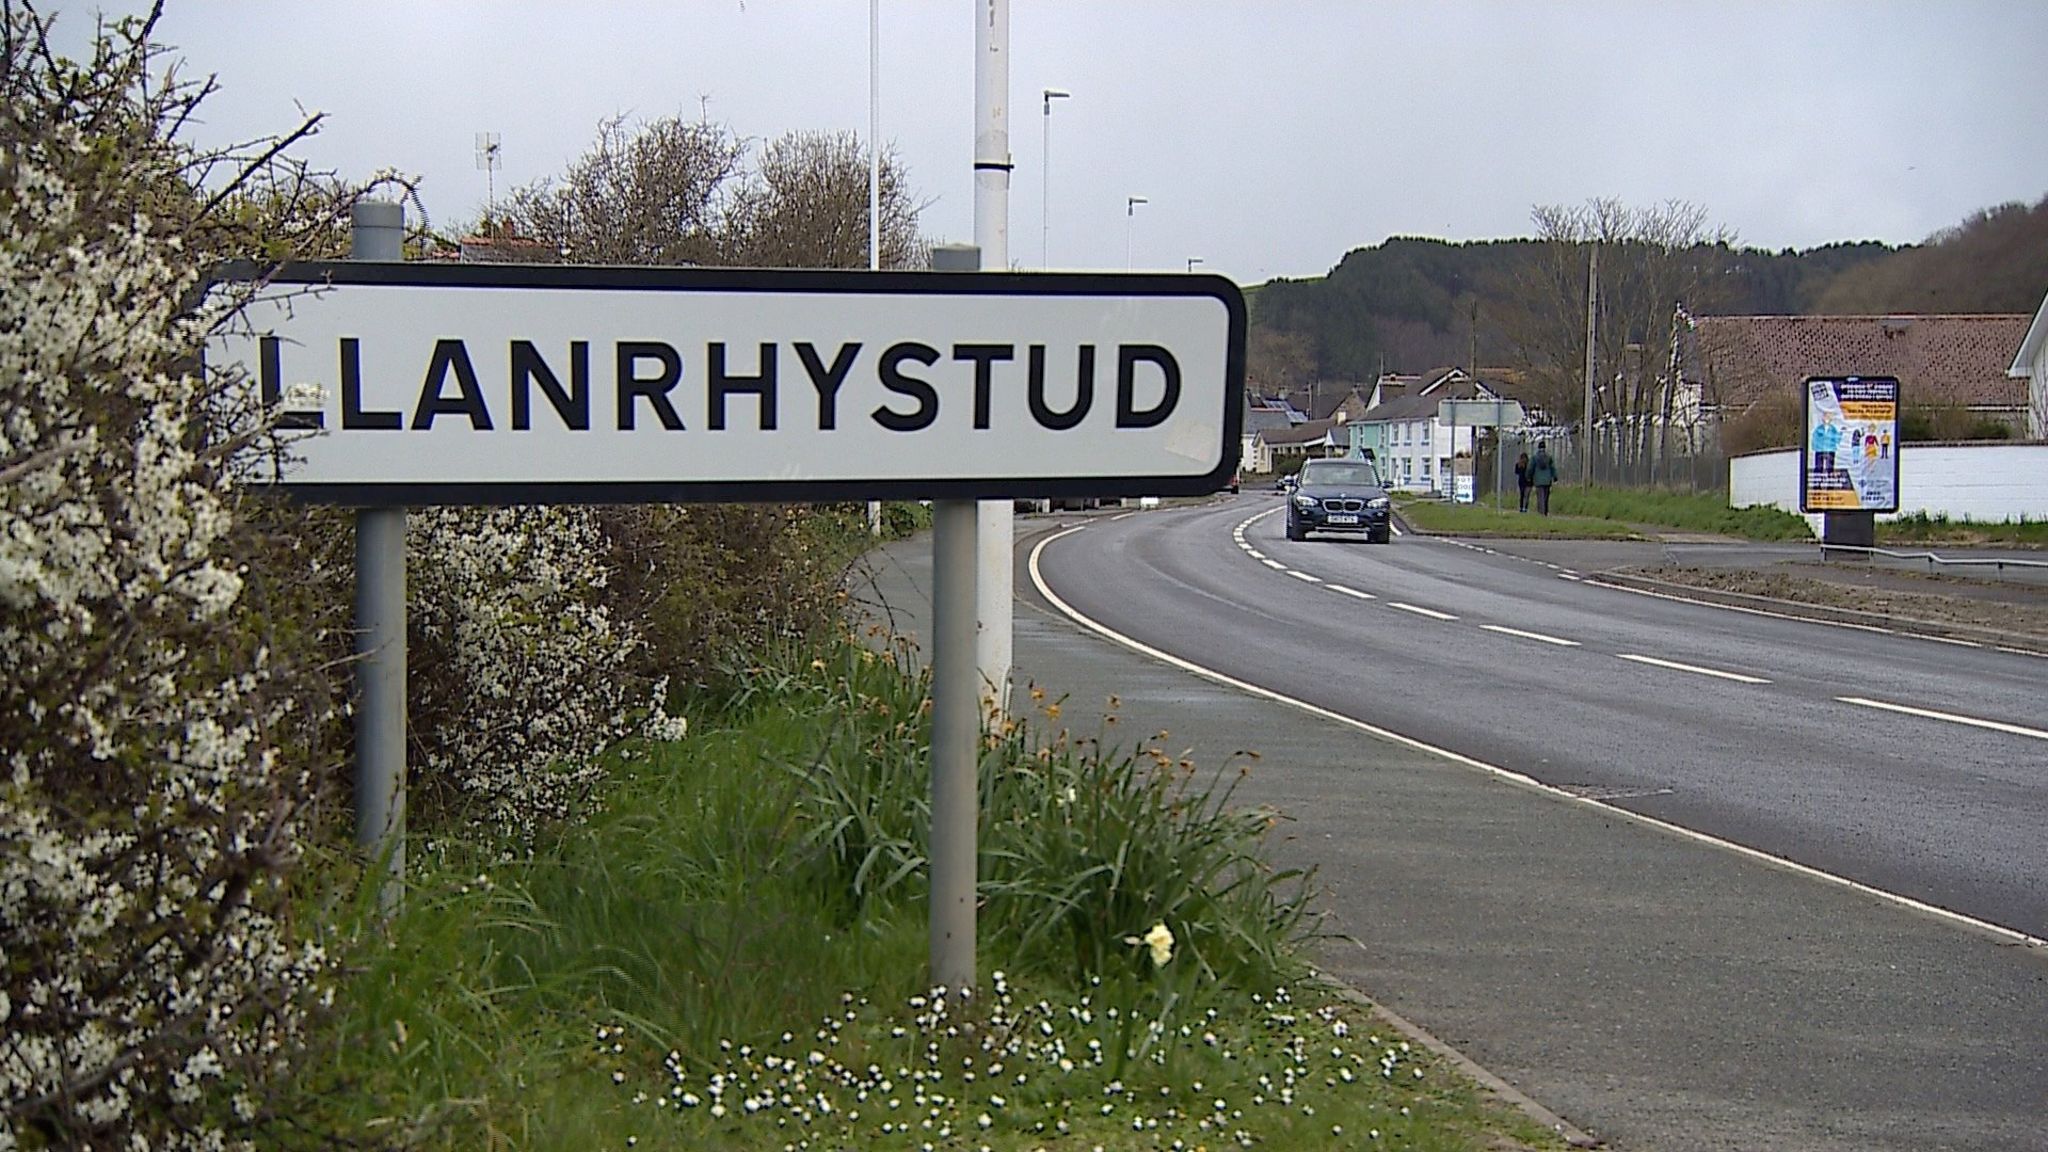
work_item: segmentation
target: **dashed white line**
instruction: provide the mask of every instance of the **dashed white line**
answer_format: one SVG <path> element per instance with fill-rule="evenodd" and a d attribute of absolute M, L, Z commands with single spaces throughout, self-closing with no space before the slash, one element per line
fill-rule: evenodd
<path fill-rule="evenodd" d="M 1749 684 L 1769 684 L 1769 679 L 1693 665 L 1637 654 L 1617 654 L 1618 658 L 1628 661 Z"/>
<path fill-rule="evenodd" d="M 1560 572 L 1559 577 L 1563 579 L 1577 582 L 1582 581 L 1582 577 L 1572 573 L 1566 572 Z"/>
<path fill-rule="evenodd" d="M 1580 642 L 1500 625 L 1487 624 L 1480 625 L 1480 629 L 1560 646 L 1580 646 Z"/>
<path fill-rule="evenodd" d="M 1124 519 L 1137 514 L 1134 510 L 1133 512 L 1126 512 L 1111 516 L 1110 520 L 1114 522 Z"/>
<path fill-rule="evenodd" d="M 1915 635 L 1920 639 L 1957 646 L 1962 646 L 1975 648 L 1984 647 L 1980 643 L 1968 640 L 1927 634 L 1906 634 Z"/>
<path fill-rule="evenodd" d="M 2048 740 L 2048 732 L 2018 725 L 1874 700 L 1866 698 L 1845 696 L 1836 698 L 1841 702 L 1925 718 L 1933 719 L 2044 740 Z"/>
<path fill-rule="evenodd" d="M 1266 555 L 1261 551 L 1247 547 L 1246 551 L 1249 556 L 1256 559 L 1266 559 Z"/>
<path fill-rule="evenodd" d="M 1372 594 L 1336 584 L 1326 583 L 1325 585 L 1329 590 L 1363 600 L 1372 600 L 1377 598 Z"/>
<path fill-rule="evenodd" d="M 1389 601 L 1388 606 L 1397 609 L 1438 620 L 1449 621 L 1458 619 L 1457 616 L 1431 609 L 1400 602 L 1393 602 Z"/>
<path fill-rule="evenodd" d="M 1316 584 L 1323 583 L 1320 579 L 1307 573 L 1297 570 L 1288 570 L 1286 574 L 1309 583 Z"/>
<path fill-rule="evenodd" d="M 1286 565 L 1268 558 L 1261 558 L 1261 562 L 1270 568 L 1285 571 Z"/>

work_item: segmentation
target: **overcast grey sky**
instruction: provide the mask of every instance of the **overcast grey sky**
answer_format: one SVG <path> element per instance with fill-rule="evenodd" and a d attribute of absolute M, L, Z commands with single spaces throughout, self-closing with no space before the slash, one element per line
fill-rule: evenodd
<path fill-rule="evenodd" d="M 1492 2 L 1368 3 L 1012 0 L 1010 260 L 1028 267 L 1041 261 L 1042 88 L 1071 91 L 1052 111 L 1050 262 L 1057 267 L 1122 269 L 1128 238 L 1139 268 L 1182 269 L 1188 257 L 1245 282 L 1324 272 L 1348 250 L 1399 234 L 1475 240 L 1528 234 L 1530 206 L 1612 195 L 1634 205 L 1689 199 L 1748 244 L 1777 248 L 1855 239 L 1914 242 L 1980 208 L 2048 193 L 2048 3 L 2038 0 L 1811 2 Z M 421 175 L 428 208 L 440 221 L 475 217 L 486 195 L 473 153 L 479 129 L 502 135 L 500 189 L 558 172 L 587 146 L 604 116 L 707 115 L 757 139 L 796 129 L 867 129 L 868 5 L 864 0 L 682 0 L 637 2 L 171 0 L 161 32 L 194 69 L 219 75 L 199 138 L 214 143 L 295 124 L 295 103 L 331 115 L 306 157 L 354 178 L 386 165 Z M 882 0 L 881 135 L 905 160 L 935 240 L 972 240 L 973 0 Z M 143 5 L 56 3 L 75 34 L 93 13 Z M 1150 199 L 1127 219 L 1127 196 Z"/>

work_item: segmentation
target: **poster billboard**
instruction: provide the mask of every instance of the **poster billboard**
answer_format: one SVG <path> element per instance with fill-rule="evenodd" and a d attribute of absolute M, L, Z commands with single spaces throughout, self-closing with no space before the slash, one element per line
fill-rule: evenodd
<path fill-rule="evenodd" d="M 1891 377 L 1810 377 L 1804 384 L 1805 429 L 1801 457 L 1801 509 L 1805 512 L 1896 512 L 1899 506 L 1898 379 Z"/>

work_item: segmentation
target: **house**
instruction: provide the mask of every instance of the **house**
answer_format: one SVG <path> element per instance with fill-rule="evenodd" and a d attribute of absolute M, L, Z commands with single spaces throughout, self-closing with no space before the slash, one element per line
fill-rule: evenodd
<path fill-rule="evenodd" d="M 1376 390 L 1387 398 L 1347 424 L 1347 450 L 1355 456 L 1370 451 L 1389 486 L 1414 490 L 1448 490 L 1457 457 L 1470 457 L 1475 447 L 1475 428 L 1465 425 L 1449 427 L 1438 420 L 1438 404 L 1445 399 L 1506 399 L 1498 383 L 1490 383 L 1473 378 L 1463 369 L 1447 368 Z"/>
<path fill-rule="evenodd" d="M 1241 432 L 1240 469 L 1245 472 L 1270 473 L 1274 470 L 1270 447 L 1263 438 L 1264 433 L 1284 431 L 1307 421 L 1294 419 L 1298 413 L 1288 408 L 1248 401 Z"/>
<path fill-rule="evenodd" d="M 1971 315 L 1816 316 L 1736 316 L 1695 318 L 1679 407 L 1694 403 L 1706 415 L 1735 416 L 1768 399 L 1796 405 L 1801 382 L 1809 376 L 1895 376 L 1900 380 L 1901 404 L 1909 408 L 1956 408 L 2025 433 L 2028 427 L 2028 389 L 2007 368 L 2014 347 L 2022 347 L 2030 335 L 2027 315 L 1975 314 Z"/>
<path fill-rule="evenodd" d="M 2026 436 L 2032 440 L 2048 440 L 2048 296 L 2044 296 L 2043 302 L 2030 324 L 2008 369 L 2009 378 L 2026 380 Z"/>
<path fill-rule="evenodd" d="M 1333 417 L 1260 433 L 1254 451 L 1270 463 L 1270 467 L 1256 470 L 1271 472 L 1292 472 L 1306 459 L 1342 456 L 1349 451 L 1349 443 L 1342 420 Z"/>

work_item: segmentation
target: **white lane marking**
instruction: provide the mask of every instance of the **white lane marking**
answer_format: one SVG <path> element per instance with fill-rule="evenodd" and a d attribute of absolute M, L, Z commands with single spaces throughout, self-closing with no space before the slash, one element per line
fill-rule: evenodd
<path fill-rule="evenodd" d="M 1123 647 L 1199 677 L 1286 706 L 1420 752 L 1426 753 L 1572 804 L 1579 805 L 1696 843 L 1706 845 L 1983 933 L 2001 941 L 2048 950 L 2048 940 L 1869 885 L 1742 844 L 1540 782 L 1531 776 L 1482 761 L 1233 677 L 1139 642 L 1079 612 L 1052 591 L 1042 574 L 1041 555 L 1050 544 L 1085 528 L 1085 524 L 1041 539 L 1030 552 L 1028 570 L 1035 588 L 1044 599 L 1077 625 Z"/>
<path fill-rule="evenodd" d="M 1974 641 L 1934 635 L 1920 634 L 1907 634 L 1916 635 L 1919 639 L 1958 646 L 1977 648 L 1984 647 L 1979 643 Z"/>
<path fill-rule="evenodd" d="M 1256 559 L 1265 559 L 1266 555 L 1262 552 L 1255 549 L 1247 548 L 1246 550 L 1248 555 Z"/>
<path fill-rule="evenodd" d="M 1480 625 L 1485 630 L 1560 646 L 1579 646 L 1581 642 L 1493 624 Z"/>
<path fill-rule="evenodd" d="M 1393 602 L 1389 601 L 1388 606 L 1397 609 L 1439 620 L 1447 621 L 1456 620 L 1457 616 L 1431 609 L 1400 602 Z"/>
<path fill-rule="evenodd" d="M 1110 519 L 1112 522 L 1121 520 L 1137 514 L 1137 512 L 1134 511 L 1130 512 L 1126 512 L 1111 516 Z"/>
<path fill-rule="evenodd" d="M 1617 654 L 1618 658 L 1628 661 L 1749 684 L 1767 684 L 1772 682 L 1764 678 L 1693 665 L 1637 654 Z"/>
<path fill-rule="evenodd" d="M 1323 582 L 1320 579 L 1314 576 L 1298 570 L 1288 570 L 1288 574 L 1293 577 L 1314 584 L 1319 584 Z"/>
<path fill-rule="evenodd" d="M 1566 572 L 1559 573 L 1560 578 L 1577 582 L 1582 582 L 1583 578 L 1575 574 Z"/>
<path fill-rule="evenodd" d="M 1389 529 L 1392 535 L 1397 536 L 1406 536 L 1405 532 L 1390 522 Z"/>
<path fill-rule="evenodd" d="M 1889 635 L 1894 634 L 1892 629 L 1871 625 L 1791 615 L 1752 607 L 1720 603 L 1611 583 L 1593 578 L 1581 578 L 1580 582 L 1593 586 L 1677 602 L 1779 619 Z"/>
<path fill-rule="evenodd" d="M 2048 654 L 2032 650 L 2006 646 L 1996 646 L 1997 651 L 2005 653 L 2038 657 L 2048 656 Z"/>
<path fill-rule="evenodd" d="M 1269 558 L 1262 558 L 1261 562 L 1272 569 L 1286 571 L 1285 565 Z"/>
<path fill-rule="evenodd" d="M 1874 700 L 1866 698 L 1842 696 L 1836 698 L 1841 702 L 1915 716 L 1965 725 L 2044 740 L 2048 740 L 2048 731 L 2012 724 Z"/>
<path fill-rule="evenodd" d="M 1325 587 L 1332 591 L 1365 600 L 1372 600 L 1377 598 L 1372 594 L 1340 585 L 1326 583 Z"/>

